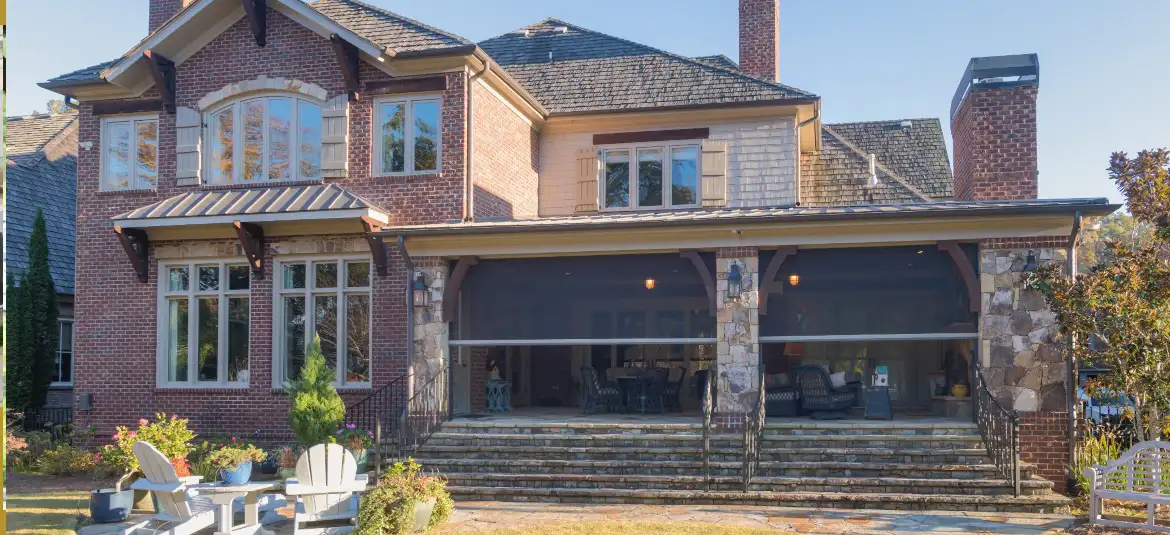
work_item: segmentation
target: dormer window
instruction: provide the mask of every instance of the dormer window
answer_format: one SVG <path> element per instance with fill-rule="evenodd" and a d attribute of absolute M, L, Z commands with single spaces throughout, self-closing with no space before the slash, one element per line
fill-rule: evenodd
<path fill-rule="evenodd" d="M 318 180 L 322 178 L 322 104 L 298 95 L 279 94 L 241 99 L 214 109 L 206 114 L 207 180 L 210 184 L 254 183 L 263 181 Z"/>
<path fill-rule="evenodd" d="M 601 149 L 601 179 L 599 183 L 600 206 L 602 210 L 655 209 L 697 207 L 699 203 L 699 161 L 700 147 L 697 142 L 612 146 Z"/>

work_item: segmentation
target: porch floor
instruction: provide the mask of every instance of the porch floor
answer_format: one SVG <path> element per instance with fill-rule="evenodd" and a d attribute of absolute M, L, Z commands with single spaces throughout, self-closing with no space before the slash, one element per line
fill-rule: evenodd
<path fill-rule="evenodd" d="M 608 413 L 584 414 L 580 408 L 564 407 L 523 407 L 504 413 L 485 413 L 455 416 L 453 423 L 506 427 L 576 425 L 669 424 L 702 426 L 702 412 L 692 411 L 642 414 L 636 413 Z M 766 421 L 767 426 L 835 428 L 841 427 L 886 429 L 907 426 L 921 427 L 935 424 L 952 428 L 959 424 L 973 424 L 969 419 L 938 416 L 909 411 L 901 412 L 895 410 L 894 420 L 868 420 L 857 414 L 842 420 L 818 421 L 807 416 L 791 417 L 768 417 Z"/>

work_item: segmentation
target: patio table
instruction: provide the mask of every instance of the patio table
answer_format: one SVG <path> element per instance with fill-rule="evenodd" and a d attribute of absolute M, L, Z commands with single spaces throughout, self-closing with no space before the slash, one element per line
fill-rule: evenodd
<path fill-rule="evenodd" d="M 191 486 L 201 495 L 209 496 L 216 507 L 216 513 L 217 523 L 215 535 L 249 535 L 253 534 L 268 535 L 274 535 L 274 532 L 262 528 L 259 515 L 260 499 L 261 494 L 279 487 L 282 482 L 251 482 L 240 485 L 229 485 L 222 483 L 205 483 Z M 243 504 L 244 522 L 239 526 L 234 526 L 233 507 L 233 500 L 243 498 Z"/>

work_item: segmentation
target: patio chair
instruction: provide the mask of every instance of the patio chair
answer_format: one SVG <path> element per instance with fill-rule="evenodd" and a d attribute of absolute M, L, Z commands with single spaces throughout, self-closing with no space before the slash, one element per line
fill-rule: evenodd
<path fill-rule="evenodd" d="M 603 407 L 610 412 L 616 412 L 622 404 L 622 394 L 619 386 L 609 381 L 602 381 L 599 374 L 595 368 L 589 366 L 581 367 L 581 372 L 584 389 L 584 412 L 590 414 L 595 413 Z"/>
<path fill-rule="evenodd" d="M 806 411 L 811 413 L 813 419 L 841 419 L 846 417 L 845 412 L 857 403 L 857 384 L 848 384 L 834 389 L 828 373 L 822 366 L 810 365 L 792 367 L 791 374 L 798 389 L 802 408 Z"/>
<path fill-rule="evenodd" d="M 286 480 L 284 495 L 297 498 L 293 527 L 293 534 L 336 534 L 349 533 L 354 529 L 352 525 L 325 527 L 306 527 L 309 522 L 344 521 L 349 524 L 356 523 L 359 502 L 358 495 L 368 487 L 368 475 L 356 473 L 357 465 L 354 457 L 339 444 L 319 444 L 312 447 L 300 456 L 296 468 L 296 477 Z"/>
<path fill-rule="evenodd" d="M 663 412 L 663 393 L 666 382 L 666 370 L 662 369 L 641 375 L 637 378 L 635 395 L 631 401 L 632 409 L 644 414 L 648 412 Z"/>
<path fill-rule="evenodd" d="M 681 411 L 680 393 L 686 378 L 686 374 L 687 370 L 682 368 L 673 368 L 671 371 L 677 370 L 681 372 L 677 380 L 667 382 L 663 392 L 663 400 L 666 408 L 672 410 Z"/>
<path fill-rule="evenodd" d="M 158 513 L 149 519 L 130 526 L 122 531 L 123 535 L 147 534 L 172 535 L 188 535 L 216 524 L 216 507 L 209 497 L 197 495 L 192 486 L 200 482 L 201 476 L 179 477 L 172 463 L 155 446 L 143 441 L 134 443 L 133 450 L 145 477 L 137 480 L 131 485 L 130 489 L 151 491 L 157 501 Z"/>

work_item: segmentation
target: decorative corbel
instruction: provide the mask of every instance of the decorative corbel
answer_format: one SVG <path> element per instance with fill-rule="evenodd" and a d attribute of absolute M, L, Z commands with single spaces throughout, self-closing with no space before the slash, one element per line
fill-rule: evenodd
<path fill-rule="evenodd" d="M 447 284 L 444 289 L 443 302 L 443 314 L 445 319 L 449 320 L 455 317 L 455 307 L 461 286 L 470 268 L 478 264 L 478 258 L 474 256 L 462 256 L 458 260 L 456 265 Z"/>
<path fill-rule="evenodd" d="M 956 241 L 938 241 L 938 250 L 947 252 L 950 256 L 967 288 L 970 312 L 978 314 L 981 310 L 981 301 L 979 280 L 970 261 L 965 252 Z"/>
<path fill-rule="evenodd" d="M 142 53 L 147 61 L 151 75 L 160 94 L 164 111 L 169 114 L 174 114 L 176 110 L 176 69 L 173 61 L 151 50 L 147 50 Z"/>
<path fill-rule="evenodd" d="M 242 0 L 242 2 L 248 22 L 256 43 L 259 47 L 264 47 L 266 43 L 266 17 L 267 9 L 266 0 Z"/>
<path fill-rule="evenodd" d="M 367 216 L 362 216 L 361 220 L 364 230 L 364 236 L 369 246 L 378 275 L 383 276 L 387 275 L 387 259 L 386 248 L 382 237 L 378 233 L 382 227 L 381 223 Z"/>
<path fill-rule="evenodd" d="M 766 268 L 760 283 L 760 290 L 758 298 L 758 311 L 761 316 L 767 314 L 767 306 L 770 294 L 775 287 L 776 281 L 776 277 L 784 262 L 789 256 L 795 256 L 797 253 L 797 247 L 779 247 Z"/>
<path fill-rule="evenodd" d="M 115 226 L 114 231 L 125 251 L 136 274 L 139 281 L 144 283 L 148 282 L 148 259 L 149 241 L 145 230 Z"/>
<path fill-rule="evenodd" d="M 359 99 L 358 91 L 360 80 L 360 73 L 359 52 L 356 46 L 346 41 L 337 34 L 330 34 L 330 40 L 340 66 L 342 75 L 346 85 L 346 90 L 349 94 L 350 101 L 354 101 Z"/>
<path fill-rule="evenodd" d="M 694 266 L 704 286 L 709 302 L 709 313 L 712 317 L 717 316 L 716 286 L 712 275 L 708 267 L 699 254 L 695 251 L 684 251 L 680 253 L 682 258 L 690 260 Z"/>
<path fill-rule="evenodd" d="M 236 232 L 242 248 L 248 259 L 254 278 L 263 279 L 263 257 L 265 242 L 264 233 L 261 226 L 253 223 L 245 223 L 238 221 L 233 221 L 232 225 Z"/>

